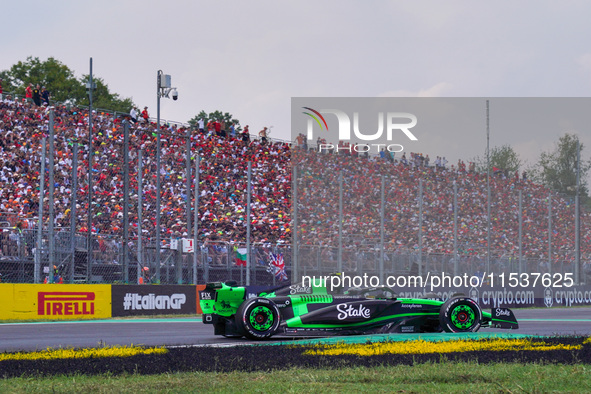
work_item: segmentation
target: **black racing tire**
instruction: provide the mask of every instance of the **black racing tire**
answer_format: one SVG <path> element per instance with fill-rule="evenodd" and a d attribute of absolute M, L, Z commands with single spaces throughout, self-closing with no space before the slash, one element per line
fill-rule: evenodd
<path fill-rule="evenodd" d="M 449 299 L 441 305 L 439 316 L 440 327 L 446 332 L 458 333 L 465 332 L 477 332 L 481 326 L 482 320 L 482 313 L 481 309 L 475 301 L 465 296 L 457 296 Z"/>
<path fill-rule="evenodd" d="M 270 299 L 259 297 L 247 300 L 241 304 L 236 313 L 235 318 L 235 322 L 237 327 L 247 338 L 257 340 L 263 340 L 269 338 L 276 333 L 280 324 L 281 316 L 279 309 L 275 303 Z"/>

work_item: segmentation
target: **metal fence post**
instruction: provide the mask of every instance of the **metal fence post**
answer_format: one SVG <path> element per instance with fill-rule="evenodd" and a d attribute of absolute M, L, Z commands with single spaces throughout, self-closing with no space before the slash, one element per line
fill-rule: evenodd
<path fill-rule="evenodd" d="M 454 233 L 454 257 L 453 255 L 454 263 L 453 269 L 454 271 L 454 275 L 457 276 L 459 268 L 458 243 L 458 225 L 457 221 L 458 217 L 457 188 L 457 184 L 454 180 L 453 189 L 454 196 L 453 200 L 453 204 L 454 212 L 453 210 Z"/>
<path fill-rule="evenodd" d="M 384 257 L 385 247 L 384 243 L 385 231 L 385 176 L 381 174 L 380 206 L 380 252 L 379 271 L 379 275 L 380 283 L 384 283 Z"/>
<path fill-rule="evenodd" d="M 580 143 L 577 137 L 577 157 L 576 161 L 577 165 L 576 170 L 576 182 L 575 205 L 575 265 L 574 269 L 575 283 L 580 284 L 581 282 L 581 266 L 580 239 L 580 172 Z"/>
<path fill-rule="evenodd" d="M 548 196 L 548 272 L 551 273 L 552 271 L 552 198 L 551 191 Z"/>
<path fill-rule="evenodd" d="M 191 194 L 192 190 L 191 185 L 191 175 L 192 171 L 191 162 L 191 133 L 190 128 L 187 128 L 186 133 L 186 196 L 185 200 L 186 206 L 186 227 L 187 237 L 190 238 L 192 229 L 191 224 Z"/>
<path fill-rule="evenodd" d="M 522 247 L 523 245 L 522 241 L 523 223 L 523 213 L 522 206 L 523 202 L 522 197 L 522 190 L 519 190 L 519 200 L 518 207 L 519 213 L 518 211 L 519 216 L 518 219 L 519 227 L 518 231 L 519 237 L 519 272 L 521 275 L 524 271 L 523 262 L 523 251 Z"/>
<path fill-rule="evenodd" d="M 123 227 L 123 243 L 122 247 L 123 255 L 124 283 L 129 284 L 129 206 L 129 122 L 125 120 L 123 121 L 124 131 L 124 145 L 123 149 L 124 163 L 124 193 L 123 220 L 124 218 Z"/>
<path fill-rule="evenodd" d="M 490 115 L 489 100 L 486 100 L 486 121 L 487 143 L 487 148 L 486 152 L 487 158 L 487 249 L 486 268 L 486 272 L 491 272 L 490 260 L 491 228 L 491 198 L 490 175 L 490 151 L 489 147 L 490 139 Z"/>
<path fill-rule="evenodd" d="M 198 253 L 200 253 L 198 232 L 199 226 L 199 180 L 200 176 L 199 172 L 200 168 L 200 155 L 201 154 L 197 153 L 195 163 L 195 172 L 194 211 L 194 229 L 193 233 L 194 241 L 193 266 L 193 284 L 197 284 Z"/>
<path fill-rule="evenodd" d="M 247 210 L 246 214 L 247 234 L 247 240 L 246 238 L 247 246 L 246 274 L 246 286 L 250 285 L 251 275 L 250 268 L 251 270 L 251 192 L 251 180 L 252 164 L 249 160 L 247 171 Z"/>
<path fill-rule="evenodd" d="M 142 160 L 142 149 L 138 149 L 137 162 L 137 180 L 138 184 L 137 195 L 137 213 L 138 217 L 137 234 L 138 239 L 137 246 L 137 282 L 139 285 L 142 281 L 141 278 L 143 278 L 142 257 L 142 240 L 143 232 L 142 228 L 143 224 L 142 215 L 142 202 L 143 198 L 142 173 L 143 169 Z"/>
<path fill-rule="evenodd" d="M 92 68 L 92 58 L 90 58 L 90 70 L 88 88 L 89 100 L 88 123 L 88 195 L 87 240 L 87 268 L 86 279 L 87 283 L 90 283 L 92 267 L 92 200 L 93 193 L 92 178 L 93 157 L 94 151 L 92 143 L 92 119 L 92 94 L 94 86 Z"/>
<path fill-rule="evenodd" d="M 297 172 L 297 166 L 294 165 L 292 169 L 292 204 L 293 214 L 291 232 L 292 230 L 292 283 L 296 283 L 299 281 L 297 279 L 299 274 L 298 257 L 299 259 L 298 250 L 298 234 L 298 203 Z"/>
<path fill-rule="evenodd" d="M 175 258 L 175 263 L 176 283 L 179 285 L 183 283 L 183 274 L 182 276 L 183 269 L 182 242 L 182 238 L 179 238 L 178 241 L 176 250 L 172 251 L 173 254 Z"/>
<path fill-rule="evenodd" d="M 46 142 L 47 138 L 44 136 L 42 140 L 41 165 L 40 177 L 39 192 L 38 226 L 37 241 L 34 269 L 34 283 L 40 283 L 41 263 L 43 236 L 43 210 L 45 190 L 45 178 L 46 156 Z"/>
<path fill-rule="evenodd" d="M 54 135 L 54 111 L 52 109 L 49 115 L 49 134 L 50 132 L 49 140 L 49 197 L 49 235 L 48 233 L 49 241 L 49 278 L 48 283 L 53 283 L 54 278 L 53 277 L 55 261 L 55 248 L 54 225 L 54 169 L 55 165 L 54 160 L 55 140 Z"/>
<path fill-rule="evenodd" d="M 418 243 L 418 273 L 421 277 L 423 273 L 422 262 L 422 233 L 423 211 L 423 184 L 422 179 L 419 179 L 419 220 Z"/>
<path fill-rule="evenodd" d="M 343 231 L 343 175 L 342 170 L 339 173 L 339 180 L 338 178 L 339 186 L 339 209 L 338 218 L 339 222 L 338 233 L 338 243 L 337 264 L 337 272 L 343 272 L 342 257 L 342 253 L 343 241 L 342 237 Z"/>
<path fill-rule="evenodd" d="M 77 209 L 76 205 L 77 201 L 77 176 L 78 142 L 74 140 L 73 145 L 73 149 L 72 156 L 73 154 L 72 165 L 72 183 L 71 194 L 72 196 L 70 212 L 71 250 L 71 263 L 69 271 L 70 279 L 70 283 L 74 283 L 75 263 L 75 245 L 76 225 Z"/>
<path fill-rule="evenodd" d="M 161 85 L 161 71 L 159 70 L 157 74 L 157 115 L 156 134 L 157 138 L 156 161 L 156 237 L 156 281 L 159 285 L 161 281 L 161 213 L 161 143 L 160 110 L 160 101 L 161 93 L 160 89 Z M 168 269 L 167 271 L 167 279 L 168 277 Z"/>

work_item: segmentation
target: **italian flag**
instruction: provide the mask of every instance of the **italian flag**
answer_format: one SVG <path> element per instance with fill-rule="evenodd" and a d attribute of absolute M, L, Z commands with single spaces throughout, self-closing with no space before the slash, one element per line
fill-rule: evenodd
<path fill-rule="evenodd" d="M 242 248 L 234 247 L 235 253 L 236 251 L 235 264 L 238 266 L 246 266 L 247 254 L 247 248 Z"/>

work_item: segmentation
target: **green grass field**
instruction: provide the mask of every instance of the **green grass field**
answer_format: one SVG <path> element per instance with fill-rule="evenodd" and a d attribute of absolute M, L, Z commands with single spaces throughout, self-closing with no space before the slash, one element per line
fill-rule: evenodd
<path fill-rule="evenodd" d="M 154 392 L 182 393 L 191 392 L 212 392 L 216 393 L 249 392 L 263 393 L 298 392 L 401 392 L 405 393 L 446 392 L 472 393 L 487 392 L 503 393 L 564 392 L 591 392 L 591 365 L 555 365 L 504 363 L 500 364 L 488 364 L 445 362 L 441 363 L 428 363 L 414 366 L 346 367 L 335 369 L 296 368 L 269 372 L 192 372 L 151 375 L 127 374 L 116 376 L 107 374 L 92 376 L 56 376 L 43 378 L 23 377 L 0 380 L 0 393 L 68 393 L 72 392 L 129 393 Z"/>

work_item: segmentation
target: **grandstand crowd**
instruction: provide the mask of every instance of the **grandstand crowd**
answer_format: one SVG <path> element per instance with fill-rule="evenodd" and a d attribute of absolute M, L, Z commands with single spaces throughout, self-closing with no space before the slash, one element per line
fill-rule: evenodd
<path fill-rule="evenodd" d="M 419 226 L 419 184 L 422 183 L 422 252 L 451 254 L 454 250 L 454 183 L 457 188 L 457 207 L 458 249 L 461 254 L 485 255 L 487 251 L 488 230 L 487 225 L 487 173 L 477 173 L 473 165 L 460 162 L 447 168 L 442 165 L 426 166 L 421 154 L 410 153 L 407 160 L 361 158 L 348 153 L 327 155 L 306 153 L 300 155 L 294 150 L 293 159 L 300 162 L 302 170 L 298 197 L 302 222 L 300 226 L 303 240 L 320 240 L 326 245 L 338 245 L 339 172 L 343 173 L 343 244 L 361 246 L 376 245 L 380 239 L 381 177 L 385 176 L 385 241 L 389 250 L 417 250 Z M 490 178 L 491 192 L 491 252 L 496 256 L 517 256 L 519 252 L 519 202 L 518 191 L 522 191 L 522 241 L 524 257 L 548 259 L 548 198 L 552 198 L 551 233 L 553 261 L 565 260 L 572 261 L 575 249 L 574 202 L 526 179 L 527 175 L 498 173 Z M 582 212 L 581 248 L 583 255 L 588 256 L 591 240 L 590 215 Z"/>
<path fill-rule="evenodd" d="M 194 129 L 178 124 L 162 124 L 161 129 L 161 225 L 163 242 L 170 238 L 188 236 L 191 232 L 186 223 L 186 137 L 190 135 L 191 168 L 198 152 L 201 159 L 199 179 L 199 236 L 200 240 L 244 242 L 246 238 L 247 165 L 252 162 L 251 234 L 253 242 L 288 243 L 292 242 L 292 162 L 298 164 L 298 242 L 307 245 L 338 245 L 339 172 L 343 174 L 343 233 L 346 246 L 374 246 L 380 238 L 380 195 L 381 175 L 386 176 L 385 239 L 390 250 L 416 250 L 418 246 L 419 214 L 419 179 L 422 184 L 423 207 L 422 248 L 426 253 L 452 253 L 454 249 L 453 219 L 454 201 L 453 184 L 457 185 L 458 219 L 458 244 L 462 253 L 483 254 L 487 247 L 487 176 L 475 170 L 473 163 L 449 165 L 442 155 L 431 162 L 428 155 L 405 152 L 398 157 L 382 152 L 374 157 L 345 151 L 320 153 L 308 148 L 306 139 L 299 138 L 290 143 L 252 136 L 247 133 L 237 134 L 214 128 Z M 518 190 L 523 192 L 523 244 L 525 257 L 548 258 L 548 197 L 552 194 L 552 260 L 572 260 L 574 255 L 574 203 L 519 175 L 500 172 L 491 178 L 491 250 L 498 255 L 518 255 Z M 50 108 L 27 101 L 15 100 L 4 94 L 0 109 L 0 219 L 19 227 L 34 227 L 38 213 L 42 137 L 48 135 Z M 100 239 L 121 238 L 123 222 L 123 116 L 99 110 L 93 112 L 92 151 L 92 230 Z M 78 145 L 75 208 L 77 232 L 87 233 L 88 195 L 88 110 L 56 105 L 53 109 L 55 134 L 54 195 L 55 226 L 70 227 L 72 192 L 73 145 Z M 142 117 L 130 124 L 130 227 L 132 236 L 155 240 L 156 172 L 156 125 L 153 119 Z M 581 249 L 585 260 L 591 254 L 591 216 L 585 212 L 582 217 Z M 138 150 L 142 152 L 142 190 L 138 193 Z M 137 212 L 139 195 L 142 203 L 142 217 L 140 223 Z M 48 191 L 48 173 L 46 169 L 44 191 Z M 49 200 L 46 193 L 45 213 Z"/>

